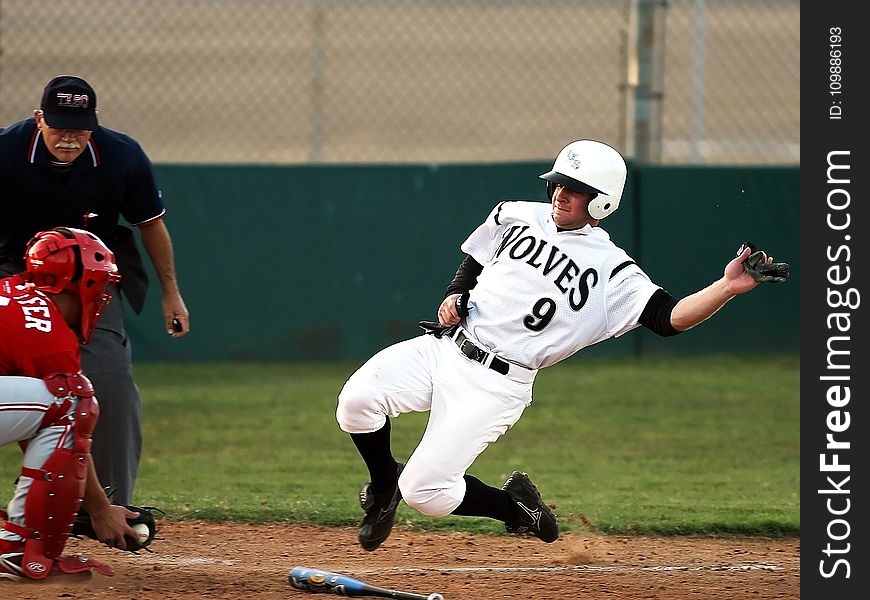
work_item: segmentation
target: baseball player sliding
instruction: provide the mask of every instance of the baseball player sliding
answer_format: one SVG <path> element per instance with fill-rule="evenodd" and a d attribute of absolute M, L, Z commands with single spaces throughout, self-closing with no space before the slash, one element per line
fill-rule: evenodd
<path fill-rule="evenodd" d="M 659 287 L 598 224 L 618 208 L 627 175 L 626 161 L 615 149 L 597 140 L 579 140 L 566 145 L 556 157 L 552 170 L 539 176 L 547 182 L 549 203 L 517 201 L 499 203 L 460 246 L 467 255 L 459 267 L 437 312 L 438 322 L 420 322 L 427 334 L 392 345 L 373 356 L 348 379 L 338 397 L 337 422 L 353 441 L 368 468 L 370 479 L 359 492 L 363 513 L 358 538 L 364 550 L 375 550 L 390 536 L 399 500 L 430 516 L 459 515 L 487 517 L 503 521 L 508 532 L 531 534 L 548 543 L 559 537 L 558 520 L 526 473 L 515 470 L 501 488 L 491 487 L 466 472 L 478 455 L 516 423 L 532 399 L 532 386 L 539 369 L 556 364 L 588 346 L 625 333 L 641 325 L 665 337 L 679 334 L 706 320 L 737 295 L 750 291 L 761 282 L 782 282 L 788 277 L 788 263 L 779 263 L 746 243 L 726 266 L 722 277 L 703 289 L 678 300 Z M 411 411 L 431 412 L 423 438 L 405 464 L 396 462 L 390 448 L 390 418 Z"/>

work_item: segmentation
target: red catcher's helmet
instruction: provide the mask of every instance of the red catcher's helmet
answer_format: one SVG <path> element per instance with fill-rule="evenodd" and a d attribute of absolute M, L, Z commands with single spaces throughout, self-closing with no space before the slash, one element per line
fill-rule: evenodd
<path fill-rule="evenodd" d="M 25 254 L 26 267 L 25 275 L 41 291 L 54 294 L 66 291 L 76 293 L 80 298 L 82 309 L 79 338 L 82 343 L 88 343 L 98 320 L 111 298 L 120 278 L 113 253 L 98 237 L 88 231 L 66 227 L 57 227 L 52 230 L 38 233 L 28 242 Z"/>

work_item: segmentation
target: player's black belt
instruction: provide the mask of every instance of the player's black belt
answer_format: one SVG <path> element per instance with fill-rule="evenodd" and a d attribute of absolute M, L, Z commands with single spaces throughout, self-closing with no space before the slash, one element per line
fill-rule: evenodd
<path fill-rule="evenodd" d="M 470 359 L 485 365 L 490 354 L 477 346 L 464 333 L 461 328 L 453 339 L 454 343 L 458 346 L 460 352 Z M 494 355 L 489 363 L 488 367 L 503 375 L 508 375 L 510 368 L 510 364 Z"/>

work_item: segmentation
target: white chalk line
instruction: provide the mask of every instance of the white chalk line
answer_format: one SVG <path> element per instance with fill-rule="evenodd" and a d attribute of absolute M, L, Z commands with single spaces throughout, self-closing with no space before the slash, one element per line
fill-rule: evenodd
<path fill-rule="evenodd" d="M 360 574 L 404 574 L 437 572 L 460 573 L 492 573 L 553 572 L 587 572 L 620 573 L 678 571 L 779 571 L 784 569 L 781 565 L 766 563 L 741 563 L 728 565 L 663 565 L 642 567 L 638 566 L 612 566 L 582 565 L 539 567 L 448 567 L 406 568 L 394 567 L 370 569 L 347 569 Z"/>
<path fill-rule="evenodd" d="M 219 565 L 226 566 L 236 565 L 239 561 L 223 559 L 217 559 L 205 557 L 188 557 L 150 556 L 148 557 L 141 557 L 148 561 L 149 557 L 154 563 L 181 566 Z"/>
<path fill-rule="evenodd" d="M 330 567 L 332 571 L 365 575 L 429 573 L 480 573 L 569 572 L 612 573 L 660 572 L 681 571 L 685 572 L 700 571 L 780 571 L 785 569 L 781 565 L 770 563 L 739 563 L 731 564 L 683 565 L 629 566 L 601 565 L 577 565 L 538 567 L 438 567 L 416 568 L 392 567 L 359 569 L 353 568 Z M 233 566 L 241 561 L 203 557 L 171 557 L 166 555 L 147 557 L 158 563 L 182 566 L 216 565 Z"/>

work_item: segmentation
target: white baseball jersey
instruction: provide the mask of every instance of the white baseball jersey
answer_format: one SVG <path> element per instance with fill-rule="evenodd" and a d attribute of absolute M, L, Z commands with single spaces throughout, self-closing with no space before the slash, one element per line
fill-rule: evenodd
<path fill-rule="evenodd" d="M 552 365 L 595 343 L 623 334 L 639 325 L 638 319 L 651 296 L 658 288 L 624 250 L 614 244 L 605 230 L 588 225 L 578 230 L 558 231 L 552 218 L 550 203 L 510 201 L 497 205 L 485 221 L 466 239 L 461 248 L 485 268 L 470 293 L 469 313 L 462 324 L 485 349 L 515 363 L 536 369 Z"/>

